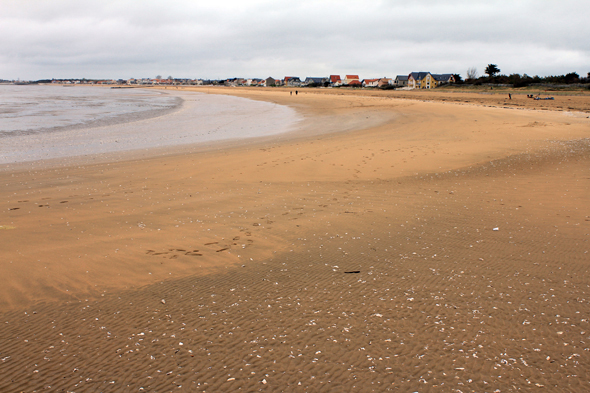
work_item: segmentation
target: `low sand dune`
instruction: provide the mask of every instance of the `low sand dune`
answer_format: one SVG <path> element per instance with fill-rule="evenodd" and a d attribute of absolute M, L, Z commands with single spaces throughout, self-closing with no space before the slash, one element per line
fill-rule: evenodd
<path fill-rule="evenodd" d="M 294 96 L 284 89 L 219 89 L 196 90 L 235 95 L 290 105 L 306 117 L 294 132 L 255 141 L 181 148 L 162 155 L 66 166 L 41 165 L 0 172 L 0 270 L 0 391 L 302 391 L 511 391 L 529 389 L 587 391 L 590 381 L 589 271 L 590 195 L 589 97 L 575 97 L 578 112 L 539 111 L 523 96 L 523 110 L 507 109 L 466 94 L 462 106 L 422 93 L 364 95 L 311 89 Z"/>

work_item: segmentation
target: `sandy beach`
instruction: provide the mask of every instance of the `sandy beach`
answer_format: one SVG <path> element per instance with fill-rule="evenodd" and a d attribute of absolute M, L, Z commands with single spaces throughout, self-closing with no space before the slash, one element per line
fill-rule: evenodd
<path fill-rule="evenodd" d="M 590 243 L 590 95 L 558 95 L 554 101 L 535 101 L 521 95 L 436 92 L 357 92 L 333 89 L 307 89 L 291 95 L 289 89 L 193 88 L 200 93 L 227 94 L 289 106 L 305 117 L 292 132 L 250 140 L 175 147 L 151 156 L 144 153 L 75 164 L 35 163 L 0 171 L 0 391 L 128 392 L 209 391 L 323 392 L 394 391 L 447 392 L 584 391 L 590 390 Z"/>

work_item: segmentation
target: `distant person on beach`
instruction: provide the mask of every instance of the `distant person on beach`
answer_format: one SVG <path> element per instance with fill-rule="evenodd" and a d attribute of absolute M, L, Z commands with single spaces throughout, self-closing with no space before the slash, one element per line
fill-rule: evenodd
<path fill-rule="evenodd" d="M 292 91 L 290 91 L 290 95 L 292 95 Z"/>
<path fill-rule="evenodd" d="M 511 99 L 511 93 L 509 93 L 509 99 Z"/>
<path fill-rule="evenodd" d="M 298 93 L 297 89 L 295 92 L 296 96 Z"/>

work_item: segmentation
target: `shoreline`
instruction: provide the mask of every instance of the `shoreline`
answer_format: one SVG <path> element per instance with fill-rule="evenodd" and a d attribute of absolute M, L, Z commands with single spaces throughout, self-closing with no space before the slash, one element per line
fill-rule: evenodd
<path fill-rule="evenodd" d="M 56 132 L 62 132 L 93 129 L 100 128 L 147 120 L 167 115 L 178 111 L 182 108 L 183 102 L 182 97 L 177 97 L 174 104 L 167 106 L 163 108 L 147 110 L 136 110 L 136 111 L 98 119 L 89 120 L 73 124 L 62 125 L 58 125 L 46 128 L 40 128 L 19 130 L 1 131 L 0 138 L 13 137 L 16 132 L 16 136 L 27 135 L 41 135 Z M 82 89 L 87 89 L 91 91 L 95 91 L 100 89 L 93 89 L 88 86 L 82 86 Z M 56 88 L 57 86 L 46 85 L 50 89 Z M 66 97 L 73 101 L 74 97 Z"/>
<path fill-rule="evenodd" d="M 144 110 L 100 119 L 91 124 L 86 122 L 57 128 L 49 133 L 46 129 L 41 130 L 21 132 L 6 137 L 3 141 L 5 157 L 0 168 L 5 170 L 11 167 L 41 166 L 46 167 L 63 163 L 70 165 L 94 162 L 103 162 L 134 158 L 171 151 L 197 148 L 203 151 L 203 146 L 217 146 L 227 141 L 230 145 L 236 145 L 247 139 L 261 139 L 279 133 L 289 132 L 300 120 L 294 111 L 287 107 L 269 103 L 261 103 L 243 98 L 220 95 L 208 96 L 198 92 L 187 92 L 177 91 L 162 93 L 141 89 L 150 94 L 166 94 L 177 103 L 174 108 L 152 112 Z M 107 96 L 98 98 L 105 100 Z M 26 146 L 25 150 L 18 146 Z"/>
<path fill-rule="evenodd" d="M 65 389 L 83 391 L 102 388 L 166 391 L 179 386 L 195 391 L 276 390 L 311 391 L 436 389 L 507 390 L 542 386 L 584 391 L 590 381 L 581 371 L 590 366 L 587 350 L 588 278 L 589 205 L 590 129 L 587 119 L 548 111 L 510 111 L 500 108 L 343 95 L 303 94 L 293 98 L 279 91 L 240 91 L 257 99 L 289 103 L 307 117 L 300 125 L 306 132 L 230 148 L 45 170 L 0 172 L 0 224 L 13 227 L 0 231 L 5 260 L 0 263 L 4 278 L 0 332 L 1 360 L 1 390 Z"/>

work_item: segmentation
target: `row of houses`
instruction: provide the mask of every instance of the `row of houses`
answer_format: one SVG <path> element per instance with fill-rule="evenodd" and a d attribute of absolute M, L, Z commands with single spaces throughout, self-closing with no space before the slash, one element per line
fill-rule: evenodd
<path fill-rule="evenodd" d="M 145 78 L 139 79 L 131 78 L 129 79 L 101 79 L 91 80 L 81 79 L 83 80 L 75 79 L 70 79 L 66 80 L 60 79 L 55 79 L 51 80 L 51 83 L 56 84 L 82 84 L 105 85 L 119 85 L 123 84 L 130 85 L 164 85 L 185 84 L 185 82 L 189 82 L 190 80 L 159 79 L 151 78 Z"/>
<path fill-rule="evenodd" d="M 124 84 L 129 85 L 177 85 L 198 84 L 197 80 L 187 79 L 172 79 L 150 78 L 143 78 L 139 79 L 132 78 L 128 79 L 94 79 L 90 80 L 84 79 L 52 79 L 50 82 L 54 84 L 82 84 L 105 85 L 120 85 Z"/>
<path fill-rule="evenodd" d="M 235 86 L 261 86 L 265 87 L 276 86 L 303 87 L 305 86 L 324 87 L 338 87 L 342 86 L 353 87 L 365 87 L 382 88 L 391 87 L 415 89 L 431 89 L 443 85 L 457 82 L 453 74 L 435 74 L 428 72 L 413 72 L 407 75 L 398 75 L 395 79 L 389 78 L 360 79 L 358 75 L 347 75 L 343 78 L 339 75 L 331 75 L 328 77 L 308 77 L 303 80 L 299 77 L 287 76 L 282 79 L 269 77 L 265 79 L 243 79 L 237 78 L 227 81 L 224 84 Z"/>
<path fill-rule="evenodd" d="M 433 74 L 429 72 L 413 72 L 408 75 L 399 75 L 394 79 L 385 77 L 381 78 L 365 79 L 360 79 L 358 75 L 347 75 L 343 78 L 339 75 L 331 75 L 328 77 L 308 77 L 303 80 L 301 78 L 293 76 L 287 76 L 282 79 L 269 77 L 265 79 L 248 79 L 236 78 L 225 81 L 224 84 L 232 86 L 261 86 L 265 87 L 276 86 L 301 87 L 309 86 L 320 87 L 338 87 L 342 86 L 353 87 L 372 87 L 376 88 L 397 87 L 405 87 L 413 89 L 428 89 L 435 88 L 443 84 L 455 83 L 455 77 L 451 74 Z"/>
<path fill-rule="evenodd" d="M 312 87 L 338 87 L 342 86 L 355 87 L 381 87 L 392 86 L 394 81 L 390 78 L 365 79 L 361 80 L 358 75 L 346 75 L 343 79 L 338 75 L 331 75 L 328 77 L 308 77 L 303 80 L 301 78 L 293 76 L 287 76 L 282 79 L 269 78 L 265 79 L 255 79 L 242 81 L 238 80 L 234 81 L 230 85 L 264 86 Z"/>
<path fill-rule="evenodd" d="M 407 75 L 399 75 L 394 79 L 385 77 L 361 80 L 358 75 L 347 75 L 343 78 L 339 75 L 331 75 L 327 77 L 308 77 L 303 80 L 294 76 L 286 76 L 282 79 L 269 77 L 265 79 L 251 78 L 234 78 L 223 80 L 183 79 L 171 79 L 151 78 L 119 80 L 71 80 L 67 81 L 61 80 L 53 80 L 53 83 L 72 83 L 76 84 L 83 83 L 101 84 L 154 85 L 215 85 L 238 86 L 250 86 L 271 87 L 276 86 L 299 87 L 352 87 L 383 88 L 431 89 L 442 85 L 456 82 L 454 74 L 433 74 L 429 72 L 413 72 Z"/>
<path fill-rule="evenodd" d="M 407 86 L 413 89 L 432 89 L 444 84 L 448 84 L 457 82 L 453 74 L 433 74 L 429 72 L 413 72 L 408 75 Z"/>

